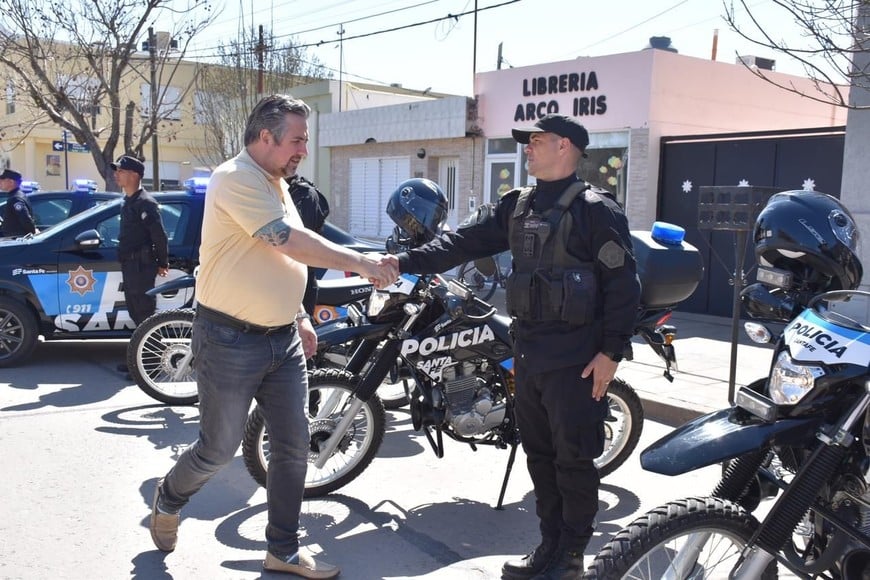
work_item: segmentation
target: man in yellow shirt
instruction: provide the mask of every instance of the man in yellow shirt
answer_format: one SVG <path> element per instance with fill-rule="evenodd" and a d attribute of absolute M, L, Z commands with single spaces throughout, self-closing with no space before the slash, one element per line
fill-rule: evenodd
<path fill-rule="evenodd" d="M 294 174 L 307 153 L 309 106 L 288 95 L 272 95 L 261 100 L 250 114 L 244 136 L 245 150 L 219 166 L 211 176 L 206 194 L 197 288 L 198 302 L 192 341 L 200 404 L 200 432 L 198 441 L 181 455 L 176 465 L 158 482 L 153 502 L 150 529 L 157 548 L 170 552 L 176 547 L 180 509 L 219 469 L 232 460 L 242 438 L 248 410 L 255 398 L 269 426 L 270 460 L 267 488 L 268 497 L 267 552 L 264 566 L 267 570 L 291 573 L 307 578 L 331 578 L 339 574 L 338 567 L 316 560 L 299 547 L 298 527 L 308 456 L 309 433 L 305 402 L 307 398 L 306 358 L 316 350 L 317 337 L 302 304 L 308 265 L 357 272 L 382 288 L 398 278 L 398 269 L 380 256 L 364 255 L 332 243 L 305 228 L 288 194 L 286 179 Z"/>

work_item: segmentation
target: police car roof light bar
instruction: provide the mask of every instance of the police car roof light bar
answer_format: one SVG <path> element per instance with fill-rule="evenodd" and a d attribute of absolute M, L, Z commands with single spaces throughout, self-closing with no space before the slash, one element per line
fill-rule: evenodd
<path fill-rule="evenodd" d="M 40 189 L 40 184 L 35 181 L 21 181 L 19 188 L 22 192 L 26 194 L 35 192 Z"/>
<path fill-rule="evenodd" d="M 203 195 L 206 193 L 207 186 L 209 181 L 209 177 L 193 177 L 184 181 L 185 190 L 190 194 Z"/>
<path fill-rule="evenodd" d="M 75 191 L 92 193 L 96 191 L 97 187 L 97 183 L 93 180 L 89 179 L 75 179 L 73 182 Z"/>

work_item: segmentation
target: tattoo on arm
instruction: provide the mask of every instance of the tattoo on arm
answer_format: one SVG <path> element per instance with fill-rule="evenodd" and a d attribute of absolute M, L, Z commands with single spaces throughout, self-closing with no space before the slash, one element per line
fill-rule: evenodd
<path fill-rule="evenodd" d="M 291 226 L 282 219 L 277 219 L 259 229 L 253 236 L 275 247 L 278 247 L 286 243 L 292 230 Z"/>

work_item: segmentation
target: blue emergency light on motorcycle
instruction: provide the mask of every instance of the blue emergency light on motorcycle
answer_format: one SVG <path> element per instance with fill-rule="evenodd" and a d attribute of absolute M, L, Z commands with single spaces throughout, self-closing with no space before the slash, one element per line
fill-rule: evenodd
<path fill-rule="evenodd" d="M 74 191 L 91 193 L 97 190 L 97 184 L 94 180 L 88 179 L 75 179 L 73 182 L 73 187 Z"/>
<path fill-rule="evenodd" d="M 205 195 L 209 179 L 208 177 L 193 177 L 184 181 L 184 188 L 189 194 L 200 195 Z"/>
<path fill-rule="evenodd" d="M 40 184 L 35 181 L 21 181 L 19 188 L 22 193 L 27 194 L 35 192 L 40 189 Z"/>
<path fill-rule="evenodd" d="M 683 241 L 685 237 L 685 229 L 679 226 L 665 222 L 655 221 L 651 229 L 651 237 L 656 241 L 664 245 L 680 245 Z"/>

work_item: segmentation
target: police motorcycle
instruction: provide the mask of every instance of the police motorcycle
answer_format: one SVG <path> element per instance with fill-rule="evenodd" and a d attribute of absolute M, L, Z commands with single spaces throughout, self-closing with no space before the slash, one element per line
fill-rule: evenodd
<path fill-rule="evenodd" d="M 648 447 L 640 457 L 644 470 L 674 476 L 719 463 L 723 464 L 723 477 L 710 496 L 679 499 L 653 509 L 616 534 L 599 552 L 584 578 L 726 578 L 743 579 L 776 578 L 780 567 L 799 578 L 855 579 L 870 578 L 870 415 L 870 293 L 857 290 L 864 269 L 857 255 L 858 233 L 853 217 L 837 199 L 818 192 L 788 191 L 773 195 L 757 217 L 754 233 L 759 282 L 744 289 L 742 299 L 750 316 L 768 323 L 786 323 L 777 339 L 765 323 L 747 322 L 747 331 L 760 342 L 776 341 L 769 375 L 737 391 L 733 405 L 689 422 Z M 761 500 L 778 495 L 777 500 L 756 515 Z"/>
<path fill-rule="evenodd" d="M 349 309 L 350 317 L 357 321 L 354 332 L 365 335 L 344 370 L 318 369 L 309 375 L 309 393 L 315 404 L 309 404 L 310 449 L 304 496 L 315 497 L 337 490 L 363 473 L 377 453 L 385 433 L 385 411 L 376 391 L 398 356 L 413 375 L 410 382 L 411 416 L 413 429 L 423 432 L 436 456 L 444 457 L 444 437 L 476 447 L 486 445 L 511 450 L 496 508 L 501 508 L 520 437 L 514 414 L 515 389 L 510 318 L 497 313 L 497 308 L 478 298 L 466 284 L 437 275 L 404 274 L 393 286 L 371 293 L 364 311 Z M 663 228 L 667 246 L 654 240 L 648 232 L 637 232 L 634 244 L 644 246 L 637 256 L 645 261 L 651 282 L 657 275 L 671 275 L 656 286 L 648 284 L 645 296 L 652 301 L 641 310 L 636 331 L 665 361 L 667 377 L 676 361 L 672 343 L 675 328 L 664 324 L 673 305 L 693 292 L 703 270 L 696 250 L 686 243 L 673 239 L 673 228 Z M 610 409 L 604 453 L 595 461 L 603 478 L 619 467 L 637 446 L 643 423 L 643 406 L 637 394 L 627 382 L 615 377 L 608 390 Z M 258 483 L 265 486 L 269 454 L 268 428 L 258 407 L 248 415 L 242 453 L 249 472 Z M 442 221 L 431 216 L 424 228 L 432 237 Z M 402 229 L 408 227 L 406 216 L 391 211 L 387 212 Z M 668 296 L 680 298 L 664 303 Z"/>

